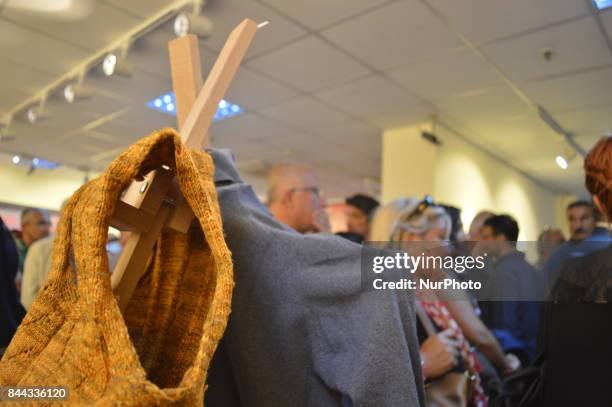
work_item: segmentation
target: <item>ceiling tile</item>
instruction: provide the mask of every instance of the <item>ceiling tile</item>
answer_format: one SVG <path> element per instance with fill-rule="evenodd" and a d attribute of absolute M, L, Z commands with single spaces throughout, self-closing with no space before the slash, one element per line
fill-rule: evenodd
<path fill-rule="evenodd" d="M 381 134 L 380 130 L 375 127 L 356 121 L 348 121 L 335 125 L 317 128 L 312 130 L 313 134 L 315 134 L 326 139 L 339 143 L 350 143 L 355 138 L 373 138 L 378 136 Z"/>
<path fill-rule="evenodd" d="M 379 69 L 387 69 L 414 62 L 433 55 L 437 55 L 462 46 L 460 40 L 436 18 L 419 1 L 399 1 L 362 15 L 321 32 L 326 38 L 367 63 Z"/>
<path fill-rule="evenodd" d="M 113 76 L 109 77 L 99 74 L 89 74 L 85 82 L 86 85 L 93 88 L 95 93 L 107 96 L 132 106 L 138 107 L 155 98 L 167 92 L 172 90 L 171 79 L 165 79 L 152 75 L 140 70 L 135 70 L 131 77 Z"/>
<path fill-rule="evenodd" d="M 298 21 L 304 25 L 314 30 L 317 30 L 325 26 L 329 25 L 385 3 L 389 2 L 389 0 L 336 0 L 332 1 L 324 0 L 295 1 L 277 0 L 260 0 L 264 3 Z"/>
<path fill-rule="evenodd" d="M 551 112 L 570 110 L 612 103 L 612 68 L 605 68 L 574 74 L 561 76 L 550 79 L 525 84 L 523 90 L 538 103 Z"/>
<path fill-rule="evenodd" d="M 350 121 L 337 125 L 315 129 L 311 132 L 318 136 L 322 141 L 345 147 L 350 151 L 360 153 L 369 158 L 380 160 L 381 154 L 381 131 L 378 129 L 367 124 L 355 121 Z"/>
<path fill-rule="evenodd" d="M 326 91 L 320 92 L 315 94 L 316 97 L 335 107 L 339 110 L 358 116 L 370 116 L 385 112 L 390 109 L 403 109 L 420 103 L 418 99 L 408 94 L 406 91 L 379 75 L 374 75 Z"/>
<path fill-rule="evenodd" d="M 591 134 L 595 136 L 599 136 L 612 131 L 612 104 L 585 110 L 579 110 L 556 114 L 555 119 L 561 124 L 563 128 L 573 133 L 577 133 L 580 135 L 586 135 Z"/>
<path fill-rule="evenodd" d="M 230 148 L 240 160 L 264 160 L 268 161 L 281 160 L 292 150 L 312 146 L 312 136 L 291 128 L 279 122 L 261 115 L 248 112 L 242 115 L 214 123 L 211 129 L 212 141 L 212 146 L 223 148 Z"/>
<path fill-rule="evenodd" d="M 168 5 L 168 0 L 131 0 L 127 1 L 123 0 L 103 0 L 107 3 L 118 9 L 143 18 L 147 18 L 154 14 L 161 9 Z"/>
<path fill-rule="evenodd" d="M 46 36 L 27 29 L 0 17 L 1 34 L 8 35 L 14 40 L 8 41 L 0 41 L 0 54 L 2 59 L 14 62 L 28 67 L 32 69 L 40 70 L 52 75 L 61 75 L 88 56 L 87 52 L 83 50 L 63 42 L 51 39 Z"/>
<path fill-rule="evenodd" d="M 246 67 L 242 66 L 238 71 L 229 88 L 226 97 L 230 101 L 248 109 L 256 109 L 264 106 L 268 106 L 298 96 L 297 92 L 273 80 L 269 79 Z"/>
<path fill-rule="evenodd" d="M 280 121 L 290 126 L 294 126 L 306 130 L 310 130 L 317 127 L 321 127 L 330 126 L 348 120 L 348 116 L 332 109 L 309 97 L 303 97 L 278 105 L 266 108 L 260 111 L 264 115 Z"/>
<path fill-rule="evenodd" d="M 503 118 L 508 119 L 516 117 L 520 117 L 531 114 L 531 112 L 526 104 L 508 88 L 504 87 L 489 89 L 482 92 L 475 92 L 472 94 L 466 94 L 441 101 L 435 104 L 440 108 L 442 114 L 449 114 L 461 122 L 471 124 L 479 121 L 498 120 Z"/>
<path fill-rule="evenodd" d="M 480 43 L 508 36 L 571 18 L 588 14 L 589 10 L 586 1 L 568 0 L 514 0 L 510 1 L 500 0 L 427 0 L 436 10 L 450 20 L 455 27 L 472 41 Z"/>
<path fill-rule="evenodd" d="M 208 47 L 220 51 L 231 31 L 245 18 L 249 18 L 258 23 L 265 21 L 269 21 L 268 25 L 257 32 L 247 54 L 247 58 L 270 50 L 292 41 L 307 33 L 289 20 L 281 16 L 265 6 L 250 0 L 225 0 L 221 1 L 211 1 L 204 6 L 203 13 L 213 21 L 213 34 L 202 42 Z"/>
<path fill-rule="evenodd" d="M 362 76 L 370 71 L 361 65 L 343 54 L 332 46 L 317 38 L 311 36 L 293 44 L 247 62 L 248 66 L 290 85 L 307 92 L 327 87 Z"/>
<path fill-rule="evenodd" d="M 3 17 L 20 25 L 31 28 L 52 38 L 63 41 L 89 51 L 97 51 L 110 43 L 119 36 L 135 26 L 139 20 L 109 5 L 99 2 L 91 2 L 91 9 L 88 14 L 84 15 L 79 18 L 68 21 L 50 18 L 46 15 L 26 13 L 10 8 L 3 10 Z"/>
<path fill-rule="evenodd" d="M 168 47 L 168 42 L 176 38 L 172 32 L 172 28 L 167 24 L 149 33 L 144 37 L 135 42 L 131 48 L 128 57 L 130 62 L 134 64 L 138 70 L 156 75 L 169 81 L 171 78 Z M 203 78 L 206 78 L 217 58 L 217 52 L 212 51 L 203 46 L 204 40 L 199 40 L 199 49 L 202 73 Z"/>
<path fill-rule="evenodd" d="M 457 53 L 436 57 L 420 64 L 406 66 L 387 72 L 387 75 L 398 83 L 430 101 L 434 101 L 472 91 L 481 90 L 496 86 L 501 86 L 503 82 L 492 69 L 476 55 L 468 50 Z"/>
<path fill-rule="evenodd" d="M 46 72 L 36 69 L 32 69 L 26 66 L 0 59 L 0 77 L 2 80 L 0 87 L 4 88 L 5 87 L 33 93 L 41 87 L 48 84 L 54 80 L 55 76 Z"/>
<path fill-rule="evenodd" d="M 390 109 L 382 113 L 370 116 L 364 119 L 364 120 L 372 125 L 377 127 L 382 130 L 390 129 L 420 124 L 431 120 L 432 115 L 438 111 L 434 107 L 422 104 L 420 105 L 415 105 L 405 108 L 398 108 Z"/>
<path fill-rule="evenodd" d="M 176 119 L 174 116 L 143 107 L 139 108 L 134 108 L 122 115 L 112 120 L 103 122 L 99 125 L 91 128 L 97 132 L 107 134 L 120 140 L 126 146 L 134 142 L 139 139 L 148 135 L 152 132 L 165 127 L 176 128 Z"/>
<path fill-rule="evenodd" d="M 483 48 L 484 52 L 512 79 L 516 81 L 524 81 L 535 78 L 542 78 L 546 76 L 595 66 L 599 66 L 612 63 L 612 56 L 592 17 L 583 18 L 535 32 L 492 44 Z M 545 60 L 541 55 L 542 49 L 551 48 L 555 53 L 550 61 Z"/>
<path fill-rule="evenodd" d="M 0 87 L 0 93 L 3 97 L 0 97 L 0 115 L 5 113 L 9 111 L 17 105 L 25 101 L 32 94 L 27 92 L 9 87 L 5 87 L 6 85 L 2 84 Z"/>

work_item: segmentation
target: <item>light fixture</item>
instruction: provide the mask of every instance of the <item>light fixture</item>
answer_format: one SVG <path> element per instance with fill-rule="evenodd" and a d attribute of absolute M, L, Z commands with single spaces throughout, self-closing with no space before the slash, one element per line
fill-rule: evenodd
<path fill-rule="evenodd" d="M 561 155 L 557 155 L 556 158 L 556 162 L 559 167 L 564 170 L 568 168 L 568 161 L 565 157 Z"/>
<path fill-rule="evenodd" d="M 42 121 L 51 117 L 51 114 L 47 111 L 45 110 L 41 107 L 30 107 L 27 111 L 26 113 L 26 117 L 29 122 L 32 123 L 38 122 Z"/>
<path fill-rule="evenodd" d="M 577 155 L 577 153 L 573 150 L 567 145 L 566 144 L 563 154 L 560 154 L 556 156 L 555 161 L 556 163 L 561 169 L 566 170 L 571 162 Z"/>
<path fill-rule="evenodd" d="M 598 10 L 604 10 L 604 9 L 612 7 L 612 0 L 593 0 L 593 2 L 595 6 Z"/>
<path fill-rule="evenodd" d="M 213 22 L 207 17 L 199 14 L 182 12 L 175 17 L 173 28 L 175 34 L 178 38 L 190 34 L 194 34 L 201 38 L 207 38 L 212 34 L 213 28 Z"/>
<path fill-rule="evenodd" d="M 117 75 L 128 77 L 132 75 L 133 69 L 132 64 L 127 61 L 126 57 L 119 56 L 115 53 L 110 53 L 105 56 L 103 61 L 102 68 L 104 74 L 108 76 Z"/>
<path fill-rule="evenodd" d="M 59 163 L 51 161 L 38 157 L 25 156 L 17 154 L 13 155 L 11 160 L 14 165 L 16 165 L 28 168 L 28 174 L 30 174 L 36 170 L 41 169 L 48 170 L 52 170 L 59 167 L 60 165 Z"/>
<path fill-rule="evenodd" d="M 176 101 L 174 92 L 169 92 L 159 96 L 151 101 L 147 102 L 146 106 L 154 110 L 173 115 L 176 115 Z M 244 109 L 240 106 L 223 99 L 219 103 L 218 108 L 212 121 L 218 121 L 238 115 L 244 112 Z"/>
<path fill-rule="evenodd" d="M 65 86 L 63 93 L 65 100 L 69 103 L 73 103 L 77 100 L 82 100 L 90 98 L 92 94 L 91 90 L 87 88 L 80 84 L 74 83 Z"/>

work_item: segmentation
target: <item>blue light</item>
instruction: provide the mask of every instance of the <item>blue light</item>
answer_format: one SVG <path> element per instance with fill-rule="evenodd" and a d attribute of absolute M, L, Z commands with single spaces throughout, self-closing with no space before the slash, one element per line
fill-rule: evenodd
<path fill-rule="evenodd" d="M 55 162 L 36 157 L 28 158 L 26 157 L 14 156 L 12 161 L 14 164 L 37 169 L 41 169 L 52 170 L 60 166 L 60 164 Z"/>
<path fill-rule="evenodd" d="M 600 10 L 603 10 L 607 8 L 612 7 L 612 0 L 594 0 L 594 3 L 596 7 Z"/>
<path fill-rule="evenodd" d="M 168 114 L 176 115 L 176 104 L 174 92 L 169 92 L 171 93 L 164 94 L 146 103 L 146 106 L 154 110 Z M 219 107 L 212 121 L 218 121 L 241 114 L 244 110 L 241 106 L 234 104 L 226 100 L 221 100 L 219 103 Z"/>
<path fill-rule="evenodd" d="M 60 166 L 58 163 L 39 158 L 35 158 L 32 163 L 38 168 L 44 168 L 42 169 L 52 170 Z M 36 160 L 36 163 L 34 163 L 34 160 Z"/>

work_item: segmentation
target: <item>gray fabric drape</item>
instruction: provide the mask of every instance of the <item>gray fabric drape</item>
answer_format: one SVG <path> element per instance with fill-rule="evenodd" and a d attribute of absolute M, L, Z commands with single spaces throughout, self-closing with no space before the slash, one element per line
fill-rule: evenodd
<path fill-rule="evenodd" d="M 225 335 L 216 353 L 209 374 L 206 402 L 208 407 L 331 406 L 424 406 L 424 397 L 418 354 L 419 348 L 415 327 L 414 299 L 406 293 L 382 292 L 361 292 L 361 246 L 335 236 L 322 234 L 302 235 L 278 223 L 258 200 L 250 186 L 241 181 L 229 150 L 211 150 L 216 168 L 215 178 L 227 242 L 232 253 L 236 285 L 234 290 L 231 315 Z"/>

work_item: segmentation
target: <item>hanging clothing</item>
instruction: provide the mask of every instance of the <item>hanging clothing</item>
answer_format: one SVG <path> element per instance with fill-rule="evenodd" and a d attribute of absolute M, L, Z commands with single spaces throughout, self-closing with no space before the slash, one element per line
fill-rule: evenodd
<path fill-rule="evenodd" d="M 18 272 L 19 257 L 14 240 L 10 232 L 0 217 L 0 323 L 0 348 L 7 347 L 21 322 L 25 314 L 25 310 L 19 300 L 19 295 L 15 283 L 15 279 Z"/>
<path fill-rule="evenodd" d="M 225 233 L 234 261 L 235 285 L 230 318 L 224 337 L 214 357 L 209 376 L 206 403 L 207 407 L 328 406 L 425 406 L 415 321 L 414 298 L 406 292 L 363 292 L 361 288 L 361 246 L 336 236 L 323 234 L 302 235 L 277 222 L 259 201 L 250 186 L 241 181 L 229 150 L 211 150 L 216 169 L 215 178 Z"/>

